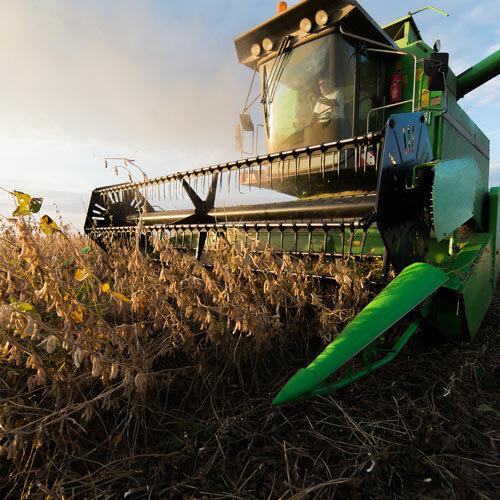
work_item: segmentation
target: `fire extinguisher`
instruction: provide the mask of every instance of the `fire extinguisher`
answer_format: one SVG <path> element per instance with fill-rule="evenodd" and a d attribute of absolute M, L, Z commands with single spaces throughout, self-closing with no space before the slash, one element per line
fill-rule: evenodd
<path fill-rule="evenodd" d="M 391 78 L 390 91 L 390 103 L 392 104 L 401 102 L 402 100 L 403 80 L 401 72 L 397 71 Z"/>

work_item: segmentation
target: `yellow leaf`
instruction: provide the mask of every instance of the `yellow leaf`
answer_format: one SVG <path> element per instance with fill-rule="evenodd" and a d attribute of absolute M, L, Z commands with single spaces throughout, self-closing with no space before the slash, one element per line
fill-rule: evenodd
<path fill-rule="evenodd" d="M 131 300 L 127 298 L 127 297 L 120 293 L 115 292 L 111 292 L 111 296 L 112 295 L 117 298 L 125 302 L 131 302 Z"/>
<path fill-rule="evenodd" d="M 107 293 L 111 293 L 111 291 L 110 287 L 108 283 L 104 283 L 102 286 L 102 292 Z"/>
<path fill-rule="evenodd" d="M 88 272 L 82 269 L 77 269 L 74 277 L 76 281 L 83 281 L 88 278 L 89 274 Z"/>
<path fill-rule="evenodd" d="M 80 306 L 78 306 L 76 310 L 75 310 L 71 313 L 71 317 L 75 323 L 83 323 L 84 313 L 84 308 Z"/>
<path fill-rule="evenodd" d="M 43 215 L 41 218 L 40 223 L 41 228 L 44 233 L 48 235 L 53 234 L 58 231 L 59 231 L 57 224 L 47 215 Z"/>

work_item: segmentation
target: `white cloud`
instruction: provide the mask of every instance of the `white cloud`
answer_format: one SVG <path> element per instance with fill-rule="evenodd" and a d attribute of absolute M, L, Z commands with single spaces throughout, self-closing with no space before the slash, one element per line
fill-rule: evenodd
<path fill-rule="evenodd" d="M 470 103 L 485 107 L 488 106 L 491 113 L 495 109 L 500 109 L 500 78 L 496 77 L 474 90 L 465 97 Z"/>
<path fill-rule="evenodd" d="M 195 44 L 208 36 L 209 27 L 195 22 L 188 31 L 182 29 L 176 19 L 157 20 L 154 9 L 141 8 L 138 2 L 120 1 L 120 8 L 110 12 L 102 2 L 77 3 L 73 2 L 44 3 L 44 8 L 31 2 L 4 2 L 0 6 L 0 40 L 3 78 L 0 105 L 3 123 L 8 123 L 9 130 L 22 134 L 105 145 L 115 144 L 120 148 L 139 146 L 156 148 L 171 144 L 180 147 L 207 148 L 224 133 L 231 135 L 241 97 L 242 73 L 234 70 L 235 63 L 223 61 L 208 39 L 203 47 Z"/>

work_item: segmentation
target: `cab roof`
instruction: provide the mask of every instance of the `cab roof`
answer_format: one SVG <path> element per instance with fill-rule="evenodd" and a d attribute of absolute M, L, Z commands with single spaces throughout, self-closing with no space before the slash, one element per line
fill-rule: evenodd
<path fill-rule="evenodd" d="M 332 0 L 328 2 L 324 0 L 303 0 L 245 33 L 237 37 L 234 41 L 239 62 L 253 69 L 257 66 L 259 60 L 277 50 L 281 42 L 286 35 L 291 35 L 297 39 L 305 37 L 305 33 L 301 32 L 299 26 L 301 19 L 308 17 L 314 25 L 311 34 L 315 34 L 340 24 L 347 30 L 355 34 L 395 48 L 398 48 L 391 38 L 355 0 Z M 264 38 L 270 38 L 273 43 L 273 49 L 269 52 L 262 51 L 258 56 L 252 55 L 251 48 L 253 44 L 260 44 Z M 328 13 L 328 23 L 323 27 L 315 26 L 315 13 L 321 9 Z"/>

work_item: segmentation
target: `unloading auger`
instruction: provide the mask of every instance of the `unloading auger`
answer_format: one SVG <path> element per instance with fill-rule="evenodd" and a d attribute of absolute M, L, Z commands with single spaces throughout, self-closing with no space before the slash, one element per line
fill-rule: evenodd
<path fill-rule="evenodd" d="M 174 246 L 195 252 L 200 260 L 219 235 L 231 236 L 235 243 L 303 255 L 317 254 L 372 262 L 374 258 L 383 258 L 383 277 L 387 277 L 390 265 L 397 275 L 380 293 L 311 364 L 292 377 L 273 401 L 275 405 L 328 394 L 378 369 L 393 359 L 424 321 L 449 336 L 474 338 L 490 303 L 500 270 L 499 188 L 489 188 L 489 140 L 457 103 L 460 98 L 500 73 L 500 49 L 457 77 L 448 67 L 448 54 L 441 52 L 437 41 L 432 50 L 422 39 L 412 14 L 380 28 L 355 0 L 305 0 L 288 9 L 280 1 L 279 14 L 234 40 L 239 61 L 259 74 L 266 154 L 146 180 L 97 188 L 92 192 L 84 231 L 103 246 L 107 239 L 140 233 L 144 243 L 153 235 L 168 239 Z M 237 142 L 241 152 L 250 134 L 252 155 L 259 143 L 257 131 L 248 112 L 247 99 L 237 131 Z M 342 379 L 331 377 L 359 353 L 363 362 L 355 372 L 349 367 Z M 391 347 L 380 343 L 381 336 L 397 323 L 401 331 Z M 239 202 L 246 196 L 253 204 Z"/>

